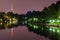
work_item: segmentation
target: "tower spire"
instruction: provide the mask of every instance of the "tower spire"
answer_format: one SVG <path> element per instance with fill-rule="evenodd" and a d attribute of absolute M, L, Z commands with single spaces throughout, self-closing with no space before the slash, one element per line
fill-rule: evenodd
<path fill-rule="evenodd" d="M 13 36 L 14 32 L 13 34 L 14 30 L 15 29 L 11 28 L 11 40 L 13 40 Z M 13 0 L 11 0 L 11 12 L 15 13 L 14 12 L 13 7 Z"/>
<path fill-rule="evenodd" d="M 11 0 L 11 12 L 14 12 L 13 5 L 13 0 Z"/>

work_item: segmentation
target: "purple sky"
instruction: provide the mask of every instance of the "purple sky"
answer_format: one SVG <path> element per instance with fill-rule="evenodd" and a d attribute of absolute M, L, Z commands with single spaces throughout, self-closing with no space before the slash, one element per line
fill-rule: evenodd
<path fill-rule="evenodd" d="M 23 12 L 23 14 L 30 10 L 33 11 L 33 10 L 37 10 L 41 11 L 45 8 L 43 7 L 47 7 L 53 3 L 56 3 L 58 1 L 56 0 L 13 0 L 14 9 L 15 13 L 22 14 Z M 27 28 L 25 27 L 21 27 L 19 26 L 18 28 L 14 28 L 14 40 L 47 40 L 47 38 L 45 38 L 36 34 L 32 32 L 29 32 Z M 0 0 L 0 11 L 2 11 L 6 12 L 10 11 L 11 7 L 10 8 L 11 4 L 11 0 Z M 6 29 L 4 30 L 0 30 L 0 40 L 10 40 L 10 29 Z"/>

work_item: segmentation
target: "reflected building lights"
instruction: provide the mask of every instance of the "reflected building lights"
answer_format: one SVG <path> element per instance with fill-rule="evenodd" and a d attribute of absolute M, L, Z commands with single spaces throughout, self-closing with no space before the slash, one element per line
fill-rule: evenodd
<path fill-rule="evenodd" d="M 57 15 L 55 17 L 55 13 L 53 16 L 52 14 L 50 15 L 48 14 L 48 10 L 46 11 L 45 9 L 46 13 L 44 11 L 40 12 L 36 11 L 30 12 L 30 15 L 28 11 L 27 14 L 22 14 L 24 15 L 19 14 L 21 15 L 16 14 L 12 14 L 14 13 L 13 10 L 13 4 L 11 2 L 11 11 L 13 12 L 9 12 L 5 13 L 1 12 L 0 17 L 0 29 L 9 28 L 11 29 L 11 35 L 12 39 L 13 37 L 14 32 L 13 34 L 14 30 L 13 28 L 18 26 L 21 25 L 26 25 L 30 32 L 31 31 L 32 31 L 37 34 L 46 36 L 53 38 L 55 37 L 54 36 L 58 35 L 59 38 L 60 36 L 59 32 L 60 34 L 60 18 L 56 17 Z M 54 13 L 56 12 L 52 12 L 50 13 Z M 56 13 L 58 13 L 57 11 Z M 56 36 L 55 38 L 57 38 Z M 48 8 L 49 10 L 49 7 Z M 58 7 L 57 6 L 57 8 L 58 8 Z M 52 7 L 52 9 L 53 9 L 53 8 Z M 51 10 L 50 9 L 50 11 L 51 11 Z M 53 33 L 53 34 L 52 35 L 52 33 Z M 52 37 L 52 36 L 53 36 L 53 37 Z"/>

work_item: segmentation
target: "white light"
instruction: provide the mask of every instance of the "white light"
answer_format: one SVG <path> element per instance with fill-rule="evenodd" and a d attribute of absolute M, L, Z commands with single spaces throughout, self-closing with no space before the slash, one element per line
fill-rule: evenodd
<path fill-rule="evenodd" d="M 59 22 L 59 20 L 56 21 Z"/>
<path fill-rule="evenodd" d="M 52 20 L 49 20 L 49 22 L 52 22 Z"/>
<path fill-rule="evenodd" d="M 53 28 L 48 29 L 51 31 L 52 29 Z"/>

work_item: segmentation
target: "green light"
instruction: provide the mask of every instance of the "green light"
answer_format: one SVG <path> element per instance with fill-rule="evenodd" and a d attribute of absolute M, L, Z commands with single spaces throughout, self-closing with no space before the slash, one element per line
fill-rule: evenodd
<path fill-rule="evenodd" d="M 32 27 L 32 24 L 30 23 L 27 24 Z"/>
<path fill-rule="evenodd" d="M 30 21 L 33 19 L 31 18 L 29 19 L 27 20 Z"/>
<path fill-rule="evenodd" d="M 60 22 L 60 20 L 49 20 L 49 22 Z"/>
<path fill-rule="evenodd" d="M 52 21 L 55 22 L 55 20 Z"/>
<path fill-rule="evenodd" d="M 57 32 L 60 32 L 60 30 L 57 30 Z"/>
<path fill-rule="evenodd" d="M 60 15 L 58 18 L 60 19 Z"/>
<path fill-rule="evenodd" d="M 39 19 L 37 18 L 33 18 L 34 21 L 37 21 Z"/>
<path fill-rule="evenodd" d="M 36 28 L 35 24 L 34 26 L 34 30 Z"/>
<path fill-rule="evenodd" d="M 60 20 L 57 20 L 57 22 L 60 22 Z"/>
<path fill-rule="evenodd" d="M 35 25 L 33 26 L 35 30 L 36 29 L 39 27 Z"/>
<path fill-rule="evenodd" d="M 52 20 L 49 20 L 49 22 L 52 22 Z"/>

